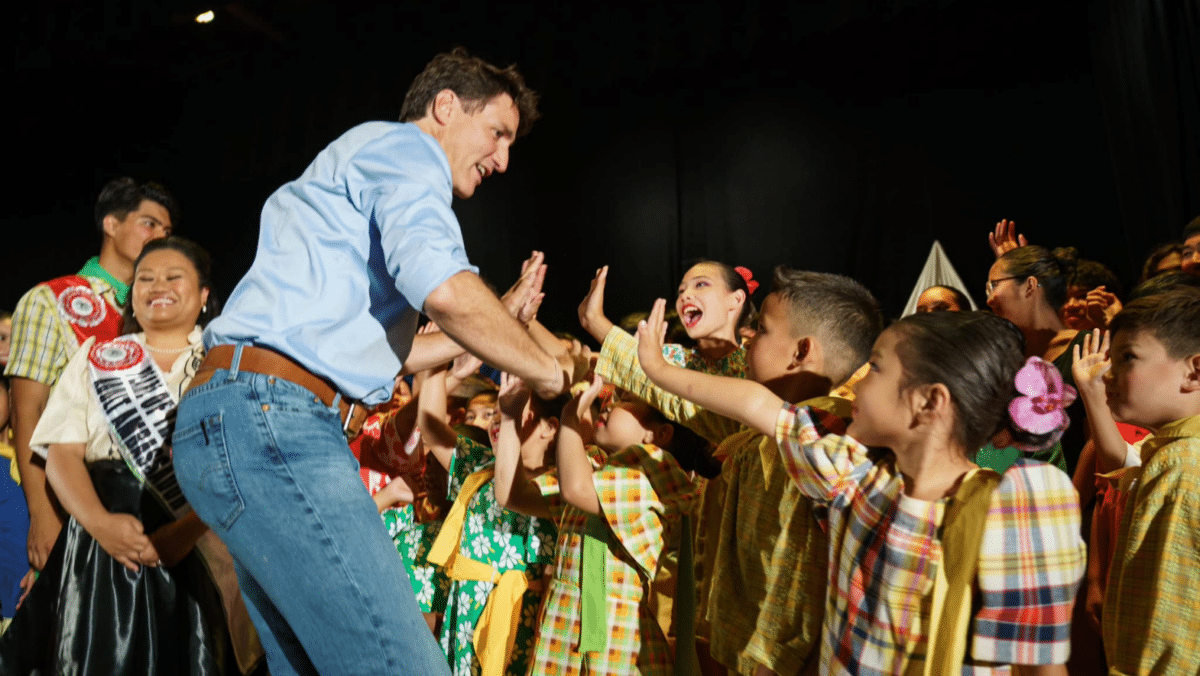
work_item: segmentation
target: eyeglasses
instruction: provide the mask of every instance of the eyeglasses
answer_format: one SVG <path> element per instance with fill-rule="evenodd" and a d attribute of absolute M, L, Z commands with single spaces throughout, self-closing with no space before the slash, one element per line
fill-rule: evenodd
<path fill-rule="evenodd" d="M 985 286 L 986 294 L 988 297 L 993 293 L 994 289 L 996 283 L 1008 280 L 1017 279 L 1021 276 L 1009 276 L 992 280 L 988 280 Z"/>

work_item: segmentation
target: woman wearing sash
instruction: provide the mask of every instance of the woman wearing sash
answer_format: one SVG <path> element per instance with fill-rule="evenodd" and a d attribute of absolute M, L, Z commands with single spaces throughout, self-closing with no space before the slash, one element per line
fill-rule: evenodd
<path fill-rule="evenodd" d="M 169 444 L 177 401 L 202 359 L 201 325 L 217 313 L 217 302 L 210 292 L 208 255 L 193 242 L 173 237 L 149 242 L 137 260 L 130 298 L 125 311 L 125 335 L 110 341 L 87 340 L 69 362 L 53 391 L 31 441 L 34 450 L 46 457 L 47 477 L 70 519 L 57 541 L 46 567 L 0 645 L 0 672 L 25 674 L 33 672 L 84 674 L 223 674 L 246 670 L 254 665 L 226 630 L 226 616 L 237 617 L 209 577 L 222 578 L 221 546 L 206 548 L 215 538 L 189 508 L 175 481 Z"/>

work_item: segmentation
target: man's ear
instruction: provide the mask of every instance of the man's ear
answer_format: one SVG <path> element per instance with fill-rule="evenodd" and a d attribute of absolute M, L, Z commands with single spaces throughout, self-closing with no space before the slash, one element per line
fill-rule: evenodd
<path fill-rule="evenodd" d="M 439 125 L 443 125 L 447 124 L 456 112 L 461 112 L 462 108 L 457 95 L 452 89 L 443 89 L 436 94 L 431 105 L 431 114 L 433 118 Z"/>
<path fill-rule="evenodd" d="M 1200 391 L 1200 354 L 1193 354 L 1183 360 L 1184 368 L 1184 376 L 1181 388 L 1183 392 L 1193 392 Z"/>
<path fill-rule="evenodd" d="M 116 229 L 121 221 L 113 214 L 107 214 L 102 220 L 102 229 L 106 237 L 116 237 Z"/>

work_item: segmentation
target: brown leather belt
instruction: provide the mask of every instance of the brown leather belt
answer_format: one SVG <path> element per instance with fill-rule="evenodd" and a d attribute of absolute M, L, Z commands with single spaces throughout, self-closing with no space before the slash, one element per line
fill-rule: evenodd
<path fill-rule="evenodd" d="M 281 379 L 301 386 L 313 393 L 319 401 L 327 406 L 332 406 L 338 392 L 332 385 L 283 354 L 267 348 L 244 346 L 239 364 L 239 370 Z M 208 351 L 187 389 L 195 388 L 210 381 L 217 369 L 231 369 L 236 347 L 232 345 L 219 345 Z M 341 397 L 338 401 L 339 415 L 347 438 L 354 438 L 371 412 L 359 402 Z"/>

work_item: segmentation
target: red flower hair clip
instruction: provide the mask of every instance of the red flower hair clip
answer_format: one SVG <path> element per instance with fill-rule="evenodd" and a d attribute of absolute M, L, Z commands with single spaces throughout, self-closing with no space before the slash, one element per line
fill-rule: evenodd
<path fill-rule="evenodd" d="M 741 266 L 738 266 L 733 269 L 742 277 L 746 284 L 748 289 L 748 295 L 752 295 L 759 286 L 759 282 L 754 280 L 752 271 L 745 267 Z"/>

